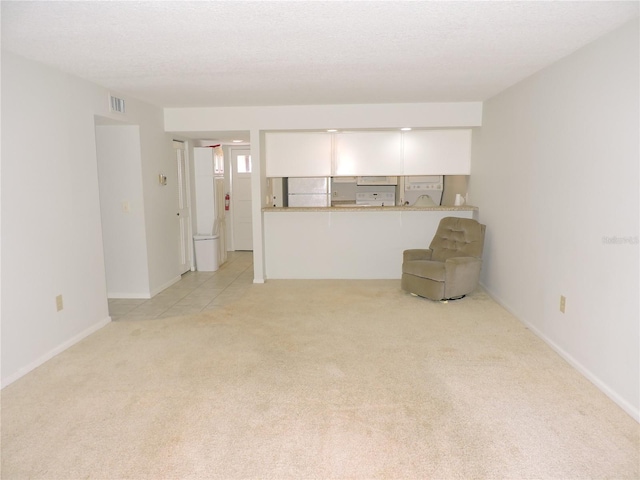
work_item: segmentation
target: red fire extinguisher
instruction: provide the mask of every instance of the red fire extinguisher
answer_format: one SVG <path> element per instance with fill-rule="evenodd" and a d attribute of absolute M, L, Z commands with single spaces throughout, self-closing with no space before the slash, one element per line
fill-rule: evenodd
<path fill-rule="evenodd" d="M 228 211 L 229 211 L 230 203 L 230 196 L 228 192 L 225 196 L 225 210 Z"/>

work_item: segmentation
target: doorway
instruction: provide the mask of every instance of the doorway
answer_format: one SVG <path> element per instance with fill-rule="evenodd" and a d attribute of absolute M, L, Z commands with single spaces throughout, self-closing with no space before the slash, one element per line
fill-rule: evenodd
<path fill-rule="evenodd" d="M 144 225 L 144 198 L 142 184 L 140 130 L 139 126 L 116 123 L 112 120 L 95 117 L 95 135 L 100 207 L 107 293 L 107 298 L 150 298 L 150 284 L 147 257 L 147 246 Z"/>
<path fill-rule="evenodd" d="M 253 251 L 252 213 L 252 199 L 251 182 L 252 162 L 250 149 L 246 148 L 230 148 L 232 179 L 232 194 L 231 198 L 232 220 L 233 244 L 234 250 L 242 250 Z"/>

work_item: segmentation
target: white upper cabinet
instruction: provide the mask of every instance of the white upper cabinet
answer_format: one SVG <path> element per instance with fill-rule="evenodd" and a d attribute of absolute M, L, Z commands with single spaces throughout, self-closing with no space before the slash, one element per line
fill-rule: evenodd
<path fill-rule="evenodd" d="M 471 145 L 471 129 L 457 129 L 455 130 L 433 130 L 405 132 L 403 138 L 403 151 L 404 175 L 470 175 Z"/>
<path fill-rule="evenodd" d="M 324 132 L 315 133 L 299 132 L 270 132 L 265 134 L 266 170 L 266 177 L 319 177 L 331 175 L 332 157 L 332 135 Z"/>
<path fill-rule="evenodd" d="M 402 175 L 402 137 L 400 132 L 387 132 L 375 131 L 373 132 L 348 132 L 336 134 L 335 146 L 336 152 L 334 171 L 334 176 L 353 176 Z"/>
<path fill-rule="evenodd" d="M 365 131 L 343 132 L 333 134 L 325 132 L 270 132 L 265 134 L 266 170 L 267 177 L 317 177 L 441 175 L 470 175 L 472 129 L 444 129 L 442 130 L 416 130 L 407 132 L 393 131 Z"/>

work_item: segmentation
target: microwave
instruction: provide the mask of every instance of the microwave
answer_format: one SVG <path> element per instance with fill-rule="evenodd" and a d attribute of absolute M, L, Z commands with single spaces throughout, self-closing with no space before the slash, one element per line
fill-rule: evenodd
<path fill-rule="evenodd" d="M 372 185 L 376 186 L 381 185 L 397 185 L 398 181 L 398 176 L 357 176 L 357 185 L 361 186 L 364 185 Z"/>

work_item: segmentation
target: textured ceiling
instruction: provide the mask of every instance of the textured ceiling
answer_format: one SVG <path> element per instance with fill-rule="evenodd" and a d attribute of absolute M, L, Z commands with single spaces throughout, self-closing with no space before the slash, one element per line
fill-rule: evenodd
<path fill-rule="evenodd" d="M 164 107 L 482 101 L 639 15 L 639 2 L 580 1 L 576 2 L 495 2 L 491 1 L 459 2 L 418 1 L 352 2 L 299 1 L 294 2 L 88 1 L 62 2 L 2 1 L 2 48 L 80 76 L 118 92 Z"/>

